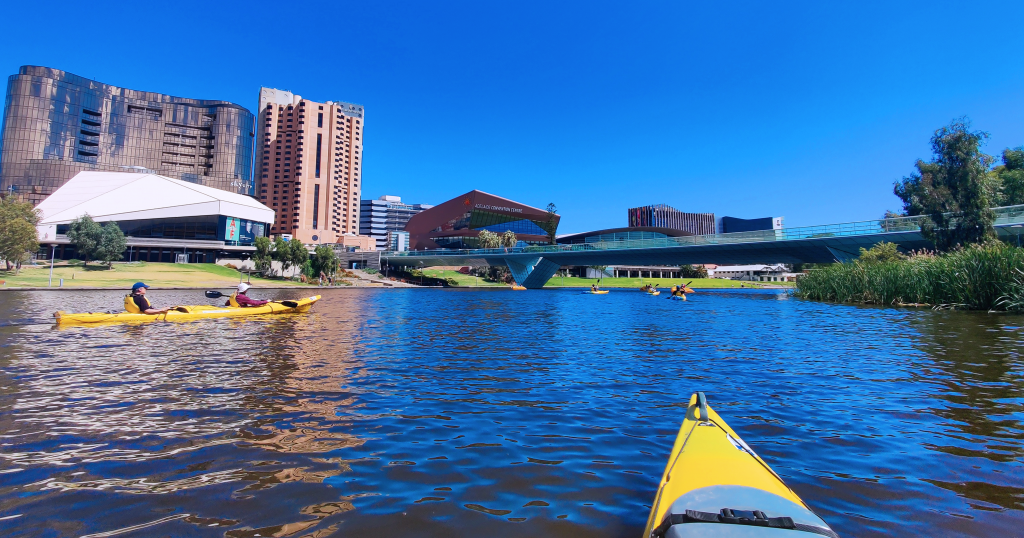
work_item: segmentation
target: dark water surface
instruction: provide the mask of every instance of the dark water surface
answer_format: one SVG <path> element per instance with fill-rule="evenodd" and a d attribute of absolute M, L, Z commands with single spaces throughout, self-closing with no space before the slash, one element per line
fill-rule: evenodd
<path fill-rule="evenodd" d="M 767 291 L 702 292 L 684 304 L 625 290 L 598 297 L 568 291 L 329 290 L 311 314 L 256 320 L 55 329 L 47 316 L 54 310 L 103 310 L 120 306 L 119 292 L 0 292 L 0 536 L 544 536 L 639 537 L 690 393 L 706 390 L 711 404 L 841 535 L 941 535 L 1004 536 L 1024 534 L 1024 367 L 1021 316 L 886 309 L 810 303 Z M 156 304 L 203 303 L 200 292 L 154 292 Z"/>

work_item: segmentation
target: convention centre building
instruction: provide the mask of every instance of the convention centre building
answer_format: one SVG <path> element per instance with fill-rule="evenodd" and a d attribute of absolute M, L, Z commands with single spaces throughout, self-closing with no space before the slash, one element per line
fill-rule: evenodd
<path fill-rule="evenodd" d="M 485 229 L 500 235 L 512 230 L 518 240 L 530 245 L 549 244 L 557 229 L 559 215 L 477 190 L 465 194 L 411 216 L 404 230 L 409 233 L 409 250 L 452 249 L 466 249 L 479 248 L 479 233 Z"/>
<path fill-rule="evenodd" d="M 40 246 L 39 258 L 76 259 L 75 246 L 67 239 L 67 232 L 72 221 L 86 214 L 99 223 L 115 222 L 126 236 L 128 247 L 123 256 L 123 261 L 210 263 L 223 258 L 247 258 L 255 249 L 253 245 L 256 237 L 267 236 L 274 218 L 274 211 L 248 196 L 150 173 L 80 172 L 37 205 L 42 219 L 37 227 Z"/>

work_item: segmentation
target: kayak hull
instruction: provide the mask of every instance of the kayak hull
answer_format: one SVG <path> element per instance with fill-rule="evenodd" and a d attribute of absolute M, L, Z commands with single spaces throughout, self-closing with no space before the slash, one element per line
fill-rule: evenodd
<path fill-rule="evenodd" d="M 599 291 L 588 291 L 580 292 L 583 294 L 607 294 L 610 292 L 607 290 L 601 290 Z"/>
<path fill-rule="evenodd" d="M 87 325 L 121 323 L 142 323 L 162 321 L 194 321 L 203 319 L 248 317 L 265 315 L 309 312 L 310 308 L 322 297 L 318 295 L 293 301 L 298 305 L 292 308 L 280 303 L 271 303 L 258 307 L 241 308 L 235 307 L 223 307 L 208 305 L 196 305 L 180 306 L 175 309 L 163 314 L 138 314 L 126 312 L 112 314 L 108 313 L 70 313 L 59 311 L 54 314 L 57 325 Z"/>
<path fill-rule="evenodd" d="M 747 537 L 796 536 L 791 529 L 741 524 L 728 520 L 724 509 L 735 511 L 759 511 L 768 518 L 779 522 L 786 518 L 800 530 L 810 530 L 811 534 L 800 532 L 800 536 L 822 535 L 836 537 L 834 533 L 728 425 L 709 405 L 701 407 L 697 393 L 691 397 L 685 418 L 676 439 L 649 515 L 644 538 L 655 536 L 677 538 L 704 536 Z"/>

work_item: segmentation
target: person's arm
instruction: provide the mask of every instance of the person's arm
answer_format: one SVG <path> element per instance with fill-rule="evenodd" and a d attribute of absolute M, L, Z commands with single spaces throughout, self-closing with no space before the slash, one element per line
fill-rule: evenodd
<path fill-rule="evenodd" d="M 255 300 L 250 298 L 243 294 L 239 294 L 234 298 L 238 304 L 243 307 L 255 307 L 265 305 L 268 301 Z"/>
<path fill-rule="evenodd" d="M 154 314 L 160 314 L 169 312 L 170 308 L 158 309 L 150 308 L 146 310 L 142 313 L 153 315 Z"/>

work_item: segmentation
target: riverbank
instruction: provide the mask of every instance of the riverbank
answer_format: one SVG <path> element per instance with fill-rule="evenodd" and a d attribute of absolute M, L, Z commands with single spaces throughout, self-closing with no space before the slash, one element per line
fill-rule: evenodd
<path fill-rule="evenodd" d="M 671 286 L 689 282 L 689 287 L 696 289 L 739 289 L 744 288 L 767 289 L 793 289 L 794 283 L 788 282 L 756 282 L 709 278 L 693 279 L 647 278 L 617 278 L 607 277 L 600 280 L 600 288 L 633 288 L 637 289 L 646 284 L 655 284 L 660 288 L 668 290 Z M 451 269 L 428 268 L 423 270 L 424 275 L 430 277 L 455 280 L 457 287 L 508 287 L 507 284 L 486 281 L 478 277 L 463 274 Z M 589 288 L 598 279 L 573 277 L 560 277 L 556 275 L 545 284 L 544 288 Z"/>
<path fill-rule="evenodd" d="M 980 310 L 1024 311 L 1024 249 L 1000 243 L 994 243 L 984 246 L 974 246 L 937 255 L 925 253 L 907 257 L 893 251 L 892 258 L 877 262 L 869 255 L 848 263 L 837 263 L 813 270 L 799 279 L 796 295 L 803 298 L 829 302 L 878 304 L 889 306 L 909 305 L 942 308 Z"/>
<path fill-rule="evenodd" d="M 128 289 L 134 282 L 142 281 L 156 288 L 222 288 L 233 287 L 243 280 L 249 281 L 256 287 L 267 288 L 274 287 L 279 288 L 308 287 L 303 284 L 286 280 L 261 278 L 255 275 L 251 277 L 231 268 L 213 264 L 186 264 L 136 262 L 114 264 L 112 270 L 100 264 L 85 266 L 78 264 L 54 265 L 52 288 Z M 50 288 L 50 266 L 24 266 L 18 275 L 11 271 L 0 271 L 0 281 L 4 281 L 3 288 Z"/>

